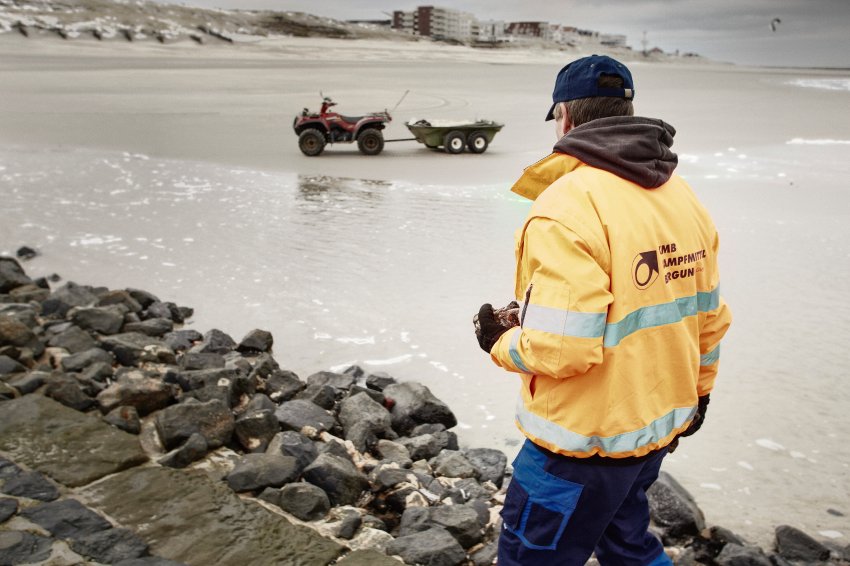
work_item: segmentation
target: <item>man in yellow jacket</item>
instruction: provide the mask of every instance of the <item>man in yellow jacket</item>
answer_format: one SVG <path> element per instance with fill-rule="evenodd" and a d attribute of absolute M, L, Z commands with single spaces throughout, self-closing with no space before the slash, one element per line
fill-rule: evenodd
<path fill-rule="evenodd" d="M 479 310 L 477 336 L 482 347 L 500 367 L 519 374 L 522 384 L 515 422 L 528 439 L 514 462 L 514 476 L 506 494 L 499 550 L 499 566 L 582 565 L 594 551 L 602 566 L 670 564 L 659 540 L 648 532 L 649 518 L 646 490 L 656 480 L 663 457 L 679 437 L 694 433 L 703 421 L 718 369 L 719 344 L 731 321 L 730 311 L 719 294 L 718 237 L 713 222 L 686 182 L 674 173 L 678 157 L 670 150 L 675 130 L 663 121 L 633 116 L 634 84 L 628 68 L 609 57 L 593 55 L 573 62 L 559 71 L 547 120 L 555 119 L 558 139 L 553 153 L 527 169 L 511 190 L 534 201 L 530 214 L 516 236 L 516 297 L 521 303 L 518 326 L 511 326 L 487 303 Z"/>

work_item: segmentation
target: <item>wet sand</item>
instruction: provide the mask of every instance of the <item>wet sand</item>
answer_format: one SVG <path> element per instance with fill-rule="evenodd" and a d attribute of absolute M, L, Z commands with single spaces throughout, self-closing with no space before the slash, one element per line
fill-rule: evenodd
<path fill-rule="evenodd" d="M 512 235 L 529 206 L 506 191 L 524 167 L 546 154 L 555 140 L 551 125 L 543 122 L 553 75 L 571 54 L 514 52 L 500 53 L 326 40 L 282 40 L 249 48 L 73 43 L 0 37 L 0 196 L 7 214 L 0 226 L 0 251 L 8 253 L 25 242 L 45 252 L 27 269 L 56 271 L 71 280 L 147 288 L 197 308 L 199 328 L 216 326 L 238 336 L 256 326 L 274 331 L 280 361 L 303 374 L 350 362 L 425 382 L 456 409 L 468 444 L 515 451 L 519 438 L 511 423 L 516 381 L 490 364 L 471 337 L 471 315 L 482 301 L 507 302 L 514 285 Z M 684 443 L 664 464 L 695 495 L 710 524 L 720 524 L 766 546 L 776 525 L 787 523 L 843 545 L 850 542 L 848 427 L 845 348 L 850 332 L 850 309 L 840 283 L 850 277 L 849 113 L 850 74 L 834 71 L 745 69 L 719 65 L 651 64 L 630 64 L 637 84 L 637 114 L 665 119 L 676 127 L 681 170 L 711 211 L 721 232 L 723 291 L 737 318 L 724 345 L 720 374 L 704 431 Z M 300 155 L 290 125 L 301 107 L 317 108 L 319 90 L 337 99 L 341 112 L 353 115 L 392 106 L 407 89 L 411 91 L 396 111 L 386 137 L 410 137 L 402 122 L 412 117 L 496 119 L 507 124 L 484 155 L 447 156 L 410 141 L 388 144 L 382 156 L 363 158 L 353 145 L 330 146 L 319 159 Z"/>

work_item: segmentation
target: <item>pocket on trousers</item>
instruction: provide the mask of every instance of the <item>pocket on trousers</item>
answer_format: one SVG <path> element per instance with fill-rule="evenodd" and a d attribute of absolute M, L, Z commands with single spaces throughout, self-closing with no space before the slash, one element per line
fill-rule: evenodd
<path fill-rule="evenodd" d="M 554 550 L 558 543 L 576 507 L 583 486 L 552 475 L 539 468 L 532 470 L 518 467 L 508 488 L 502 513 L 504 527 L 519 538 L 525 547 L 536 550 Z M 525 476 L 526 485 L 534 486 L 530 494 L 519 480 L 519 474 Z"/>

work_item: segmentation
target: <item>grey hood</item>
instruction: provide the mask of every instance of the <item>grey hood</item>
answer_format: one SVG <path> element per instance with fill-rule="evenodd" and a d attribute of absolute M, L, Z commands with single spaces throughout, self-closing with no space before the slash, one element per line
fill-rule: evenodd
<path fill-rule="evenodd" d="M 611 117 L 591 121 L 574 128 L 558 141 L 554 147 L 554 151 L 575 157 L 585 164 L 605 170 L 648 189 L 659 187 L 670 178 L 678 163 L 677 155 L 671 151 L 675 129 L 661 120 L 639 117 Z"/>

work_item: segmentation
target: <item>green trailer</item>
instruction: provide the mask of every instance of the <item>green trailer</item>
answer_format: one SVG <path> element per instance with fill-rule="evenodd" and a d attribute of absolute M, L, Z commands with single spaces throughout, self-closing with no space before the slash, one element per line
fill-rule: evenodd
<path fill-rule="evenodd" d="M 479 154 L 484 153 L 492 140 L 504 125 L 493 121 L 483 120 L 472 122 L 454 122 L 418 119 L 420 120 L 411 120 L 405 124 L 417 141 L 432 149 L 444 148 L 447 153 L 458 154 L 467 149 L 472 153 Z"/>

